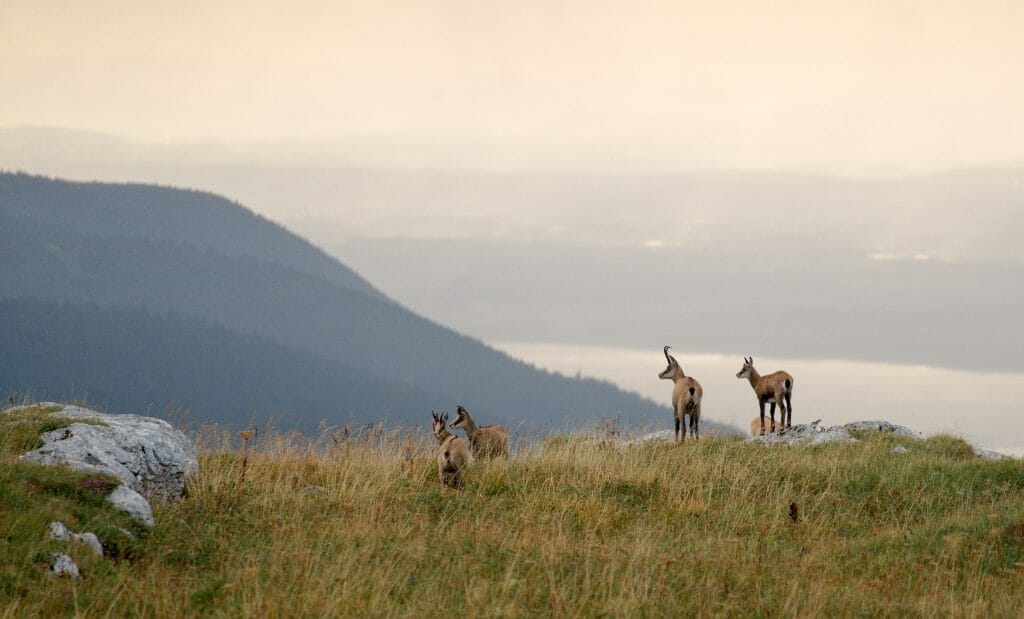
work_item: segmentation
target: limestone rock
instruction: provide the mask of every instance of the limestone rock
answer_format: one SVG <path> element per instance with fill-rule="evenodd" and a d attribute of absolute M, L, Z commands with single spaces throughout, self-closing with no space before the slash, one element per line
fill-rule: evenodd
<path fill-rule="evenodd" d="M 876 431 L 884 433 L 891 433 L 896 436 L 908 438 L 920 438 L 920 434 L 906 427 L 879 420 L 861 421 L 845 424 L 843 428 L 856 431 Z"/>
<path fill-rule="evenodd" d="M 54 553 L 50 567 L 51 573 L 60 576 L 68 576 L 75 579 L 80 578 L 80 574 L 79 569 L 71 557 L 63 553 Z"/>
<path fill-rule="evenodd" d="M 57 417 L 95 420 L 103 424 L 72 423 L 70 426 L 42 434 L 43 446 L 22 456 L 26 459 L 44 464 L 64 464 L 74 469 L 110 475 L 120 479 L 125 485 L 136 493 L 155 496 L 165 500 L 177 498 L 183 494 L 187 477 L 197 469 L 196 451 L 189 438 L 163 420 L 128 414 L 107 414 L 74 406 L 63 406 L 61 410 L 51 414 Z M 50 403 L 44 403 L 39 406 L 61 406 Z"/>
<path fill-rule="evenodd" d="M 993 451 L 985 449 L 972 445 L 972 449 L 975 454 L 983 459 L 996 461 L 1010 459 L 1012 457 L 1010 456 Z"/>
<path fill-rule="evenodd" d="M 92 549 L 94 553 L 99 556 L 103 556 L 103 548 L 98 538 L 94 533 L 88 532 L 77 534 L 70 531 L 63 523 L 54 521 L 49 524 L 50 538 L 62 541 L 74 541 L 84 543 Z"/>
<path fill-rule="evenodd" d="M 116 488 L 108 495 L 107 500 L 114 505 L 123 511 L 127 512 L 133 518 L 149 527 L 153 527 L 155 523 L 153 518 L 151 506 L 143 496 L 126 485 L 122 484 Z"/>
<path fill-rule="evenodd" d="M 834 426 L 826 429 L 821 427 L 816 422 L 811 424 L 799 424 L 786 429 L 782 434 L 772 433 L 751 437 L 744 441 L 748 443 L 755 443 L 767 445 L 794 445 L 798 444 L 819 445 L 834 443 L 855 443 L 860 441 L 850 435 L 844 426 Z"/>

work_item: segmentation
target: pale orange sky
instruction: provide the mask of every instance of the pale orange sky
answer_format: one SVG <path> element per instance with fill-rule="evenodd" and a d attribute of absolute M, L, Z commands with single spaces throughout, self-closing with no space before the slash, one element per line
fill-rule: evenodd
<path fill-rule="evenodd" d="M 143 140 L 180 141 L 329 140 L 357 136 L 414 137 L 491 144 L 552 145 L 585 155 L 590 148 L 643 152 L 678 166 L 892 166 L 910 168 L 1024 164 L 1024 2 L 722 2 L 684 3 L 515 1 L 233 2 L 51 2 L 0 0 L 0 127 L 43 125 L 94 130 Z"/>

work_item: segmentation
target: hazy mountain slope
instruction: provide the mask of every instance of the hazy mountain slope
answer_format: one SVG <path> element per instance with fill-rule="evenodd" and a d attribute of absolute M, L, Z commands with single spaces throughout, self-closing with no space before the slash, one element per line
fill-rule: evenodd
<path fill-rule="evenodd" d="M 134 305 L 161 312 L 169 310 L 209 320 L 239 332 L 252 332 L 313 353 L 337 363 L 366 370 L 384 380 L 404 382 L 425 391 L 444 394 L 450 401 L 445 408 L 461 403 L 481 411 L 485 419 L 560 423 L 568 418 L 579 420 L 620 413 L 637 422 L 668 419 L 668 409 L 602 381 L 569 378 L 541 371 L 422 318 L 375 294 L 365 294 L 292 268 L 159 238 L 146 237 L 118 238 L 116 223 L 111 222 L 103 235 L 87 236 L 51 222 L 54 217 L 10 217 L 0 208 L 0 224 L 10 231 L 8 242 L 0 246 L 0 277 L 6 284 L 0 291 L 0 298 L 36 297 L 73 302 L 87 301 L 115 306 Z M 44 198 L 27 208 L 50 210 Z M 107 185 L 113 193 L 121 188 Z"/>
<path fill-rule="evenodd" d="M 241 206 L 211 193 L 135 184 L 74 183 L 21 174 L 0 174 L 0 197 L 4 214 L 12 219 L 89 237 L 137 237 L 161 239 L 215 250 L 225 255 L 243 257 L 285 265 L 303 272 L 322 277 L 335 284 L 368 294 L 379 294 L 370 284 L 351 270 L 301 238 L 287 232 L 280 226 L 255 214 Z"/>
<path fill-rule="evenodd" d="M 239 425 L 252 418 L 263 420 L 272 416 L 280 426 L 314 428 L 322 419 L 334 423 L 382 419 L 410 424 L 421 424 L 428 409 L 445 405 L 445 398 L 393 381 L 383 381 L 361 371 L 331 363 L 306 352 L 181 315 L 159 316 L 143 310 L 25 300 L 0 302 L 0 391 L 4 396 L 28 394 L 41 399 L 87 398 L 89 402 L 112 410 L 140 412 L 187 409 L 193 420 Z"/>

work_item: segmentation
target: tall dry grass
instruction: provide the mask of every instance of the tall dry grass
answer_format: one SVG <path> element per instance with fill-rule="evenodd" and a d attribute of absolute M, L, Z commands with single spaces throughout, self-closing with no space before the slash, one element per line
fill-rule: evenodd
<path fill-rule="evenodd" d="M 244 482 L 238 437 L 205 432 L 200 467 L 185 500 L 155 507 L 157 526 L 144 542 L 140 558 L 119 562 L 109 577 L 40 586 L 38 603 L 22 600 L 18 612 L 57 608 L 86 615 L 355 616 L 484 616 L 875 615 L 1021 616 L 1024 611 L 1024 463 L 979 461 L 963 442 L 943 436 L 922 442 L 867 435 L 860 444 L 768 449 L 724 437 L 679 446 L 656 442 L 622 449 L 595 437 L 563 435 L 524 445 L 513 459 L 476 462 L 468 470 L 463 491 L 442 488 L 437 478 L 434 441 L 413 433 L 376 431 L 354 433 L 326 432 L 315 440 L 265 431 L 248 450 Z M 892 454 L 895 444 L 908 446 L 908 455 Z M 63 594 L 74 600 L 62 606 L 53 601 Z M 797 504 L 798 522 L 790 519 L 791 504 Z"/>

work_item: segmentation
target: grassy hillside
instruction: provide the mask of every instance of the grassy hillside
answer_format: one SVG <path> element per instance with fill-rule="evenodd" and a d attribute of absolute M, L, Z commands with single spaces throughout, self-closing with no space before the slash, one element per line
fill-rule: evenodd
<path fill-rule="evenodd" d="M 6 234 L 0 246 L 0 299 L 36 299 L 55 302 L 137 308 L 160 315 L 172 312 L 246 335 L 254 335 L 326 360 L 330 364 L 361 370 L 381 382 L 408 385 L 421 392 L 443 395 L 448 409 L 459 403 L 509 423 L 559 424 L 567 418 L 586 420 L 619 414 L 641 424 L 670 417 L 668 408 L 602 381 L 567 377 L 538 369 L 418 315 L 372 291 L 338 283 L 273 248 L 305 243 L 284 230 L 273 226 L 264 231 L 275 239 L 272 244 L 250 230 L 253 216 L 239 206 L 195 192 L 129 186 L 63 182 L 22 175 L 0 174 L 0 227 Z M 131 369 L 122 365 L 92 369 L 106 371 L 100 382 L 75 386 L 87 393 L 118 382 Z M 215 236 L 190 224 L 169 227 L 174 233 L 156 232 L 176 211 L 181 219 L 210 223 Z M 284 384 L 280 399 L 302 400 L 302 383 Z M 163 363 L 170 369 L 190 363 L 191 355 L 166 355 Z M 32 388 L 48 392 L 59 377 L 41 374 Z M 222 412 L 245 424 L 253 409 L 239 407 Z M 110 405 L 116 409 L 140 408 L 113 391 Z M 13 358 L 0 356 L 0 380 L 15 371 Z M 222 402 L 237 397 L 237 390 L 225 387 L 217 397 Z M 188 394 L 189 384 L 168 385 L 173 393 Z M 235 233 L 254 241 L 241 252 Z M 154 390 L 148 401 L 160 407 L 166 404 Z M 364 402 L 379 401 L 370 390 L 357 398 Z M 242 359 L 239 372 L 260 374 Z M 346 422 L 346 415 L 326 416 L 330 423 Z M 359 422 L 377 421 L 379 416 L 360 415 Z M 349 269 L 333 260 L 342 276 Z M 660 369 L 658 360 L 652 364 L 652 377 Z M 149 207 L 158 196 L 160 208 Z M 251 380 L 252 392 L 262 387 Z M 429 411 L 430 401 L 420 411 Z"/>
<path fill-rule="evenodd" d="M 81 582 L 54 581 L 37 566 L 23 570 L 5 590 L 24 593 L 5 602 L 7 614 L 63 613 L 173 616 L 208 614 L 227 616 L 487 616 L 874 615 L 1020 616 L 1024 609 L 1024 462 L 983 462 L 962 441 L 944 436 L 921 441 L 869 435 L 860 444 L 770 449 L 723 437 L 679 446 L 656 442 L 618 450 L 596 438 L 560 435 L 526 449 L 508 461 L 473 463 L 463 492 L 442 489 L 437 482 L 433 446 L 397 432 L 382 436 L 322 437 L 314 444 L 283 436 L 261 437 L 243 472 L 241 453 L 223 437 L 205 436 L 199 471 L 185 500 L 155 508 L 156 527 L 133 556 L 87 572 Z M 20 541 L 14 557 L 31 557 L 43 543 Z M 909 454 L 892 454 L 896 444 L 906 445 Z"/>

